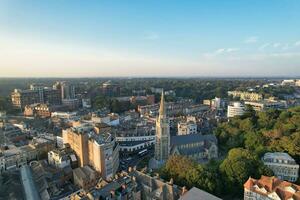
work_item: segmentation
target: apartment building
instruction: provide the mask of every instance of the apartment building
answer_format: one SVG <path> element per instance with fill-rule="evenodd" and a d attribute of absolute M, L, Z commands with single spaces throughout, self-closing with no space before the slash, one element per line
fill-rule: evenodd
<path fill-rule="evenodd" d="M 232 96 L 234 98 L 240 98 L 240 100 L 249 101 L 259 101 L 263 99 L 263 98 L 262 94 L 254 93 L 255 92 L 250 92 L 234 91 L 228 91 L 228 96 Z"/>
<path fill-rule="evenodd" d="M 94 125 L 87 123 L 72 127 L 63 131 L 63 139 L 64 143 L 68 143 L 75 152 L 78 158 L 79 166 L 84 167 L 82 166 L 88 165 L 92 166 L 95 170 L 99 172 L 103 178 L 108 179 L 114 176 L 118 168 L 119 164 L 119 146 L 116 142 L 115 138 L 109 133 L 100 133 L 98 128 L 93 126 Z"/>
<path fill-rule="evenodd" d="M 44 87 L 38 87 L 34 85 L 31 85 L 30 89 L 24 90 L 16 89 L 11 93 L 11 97 L 12 105 L 17 108 L 22 109 L 27 105 L 29 105 L 39 103 L 48 103 L 54 105 L 60 105 L 61 103 L 61 95 L 60 90 Z"/>
<path fill-rule="evenodd" d="M 245 106 L 240 102 L 234 102 L 230 104 L 229 103 L 227 113 L 227 117 L 230 118 L 237 116 L 242 116 L 245 112 Z"/>
<path fill-rule="evenodd" d="M 277 152 L 273 153 L 265 153 L 262 159 L 262 160 L 267 167 L 268 167 L 274 172 L 275 176 L 282 180 L 287 180 L 285 181 L 293 182 L 297 181 L 299 173 L 299 166 L 292 157 L 288 154 L 286 153 Z"/>

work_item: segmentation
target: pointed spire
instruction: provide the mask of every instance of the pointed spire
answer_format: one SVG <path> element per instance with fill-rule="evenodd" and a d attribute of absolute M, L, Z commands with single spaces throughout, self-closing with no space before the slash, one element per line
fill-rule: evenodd
<path fill-rule="evenodd" d="M 165 105 L 164 96 L 164 92 L 162 89 L 161 99 L 159 112 L 159 116 L 160 118 L 164 118 L 166 115 Z"/>

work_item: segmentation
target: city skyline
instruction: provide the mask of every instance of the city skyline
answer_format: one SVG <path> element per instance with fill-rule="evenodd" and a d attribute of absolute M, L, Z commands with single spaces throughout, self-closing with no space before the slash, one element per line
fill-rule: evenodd
<path fill-rule="evenodd" d="M 300 38 L 299 14 L 300 2 L 292 0 L 282 1 L 238 1 L 191 1 L 187 2 L 179 1 L 91 1 L 87 2 L 75 1 L 40 1 L 2 0 L 0 4 L 0 57 L 1 61 L 0 68 L 1 72 L 0 77 L 140 77 L 215 77 L 294 76 L 300 76 Z"/>

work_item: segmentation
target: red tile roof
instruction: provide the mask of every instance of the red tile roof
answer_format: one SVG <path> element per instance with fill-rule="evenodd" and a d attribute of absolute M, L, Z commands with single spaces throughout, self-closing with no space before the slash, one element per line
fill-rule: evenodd
<path fill-rule="evenodd" d="M 250 177 L 249 178 L 244 185 L 244 188 L 253 192 L 255 192 L 265 196 L 274 192 L 283 200 L 287 200 L 291 198 L 295 200 L 300 200 L 300 186 L 286 181 L 283 181 L 275 177 L 261 176 L 262 177 L 258 180 L 254 179 Z M 264 193 L 253 186 L 257 186 L 256 185 L 260 188 L 264 188 L 267 192 L 268 193 Z M 287 187 L 291 187 L 295 192 L 288 190 Z"/>

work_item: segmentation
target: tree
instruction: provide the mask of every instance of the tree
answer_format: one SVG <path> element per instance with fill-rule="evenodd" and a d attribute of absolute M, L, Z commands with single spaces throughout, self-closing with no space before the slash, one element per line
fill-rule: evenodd
<path fill-rule="evenodd" d="M 96 96 L 93 100 L 93 104 L 92 102 L 93 108 L 98 109 L 109 108 L 110 104 L 110 99 L 104 96 L 98 95 L 100 96 Z"/>
<path fill-rule="evenodd" d="M 176 184 L 190 188 L 195 186 L 201 189 L 203 189 L 209 192 L 219 194 L 221 193 L 221 183 L 220 179 L 218 175 L 218 168 L 209 168 L 201 165 L 192 160 L 187 157 L 183 156 L 171 156 L 166 163 L 166 165 L 159 170 L 164 179 L 169 179 L 173 178 L 173 179 Z"/>
<path fill-rule="evenodd" d="M 242 187 L 245 182 L 250 176 L 255 178 L 259 178 L 261 174 L 267 175 L 271 175 L 273 173 L 265 167 L 255 154 L 252 153 L 248 150 L 241 148 L 234 148 L 229 151 L 228 155 L 225 159 L 220 166 L 220 171 L 225 178 L 226 184 L 228 190 L 235 194 L 241 194 Z"/>

